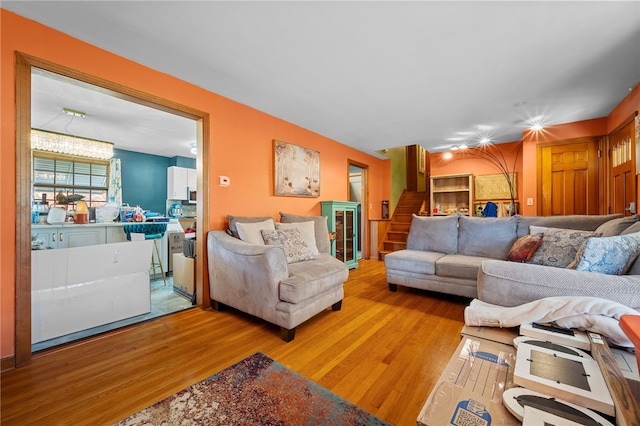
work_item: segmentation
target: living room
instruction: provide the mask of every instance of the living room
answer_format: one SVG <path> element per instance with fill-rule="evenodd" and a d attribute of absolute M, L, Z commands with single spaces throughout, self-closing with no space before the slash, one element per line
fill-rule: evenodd
<path fill-rule="evenodd" d="M 177 110 L 182 106 L 201 121 L 202 133 L 201 146 L 204 158 L 199 159 L 199 193 L 208 195 L 199 212 L 200 224 L 198 231 L 200 252 L 207 230 L 226 228 L 226 214 L 253 216 L 264 215 L 276 217 L 280 211 L 314 216 L 321 213 L 317 198 L 274 197 L 271 182 L 274 138 L 310 147 L 322 153 L 322 200 L 342 200 L 346 198 L 347 162 L 351 160 L 368 166 L 370 218 L 378 217 L 380 203 L 391 198 L 391 166 L 385 158 L 367 153 L 199 87 L 104 50 L 3 9 L 2 10 L 2 87 L 3 95 L 2 159 L 21 158 L 16 136 L 20 114 L 15 108 L 17 75 L 16 52 L 26 55 L 29 66 L 49 67 L 61 72 L 71 70 L 82 76 L 89 76 L 101 82 L 111 82 L 160 103 Z M 524 130 L 520 139 L 512 141 L 522 145 L 519 191 L 521 200 L 534 197 L 536 204 L 522 207 L 523 215 L 537 214 L 537 143 L 607 135 L 619 127 L 640 108 L 640 88 L 637 84 L 604 115 L 589 120 L 553 125 L 543 136 Z M 22 279 L 29 264 L 22 263 L 23 246 L 4 247 L 2 259 L 2 368 L 28 363 L 31 358 L 30 347 L 15 339 L 23 326 L 16 318 L 26 314 L 15 301 L 24 292 Z M 0 229 L 3 241 L 15 241 L 20 232 L 19 207 L 25 204 L 24 193 L 13 191 L 18 185 L 17 172 L 23 173 L 22 163 L 5 160 L 0 171 L 3 184 L 0 189 L 6 207 Z M 442 319 L 443 333 L 456 334 L 464 302 L 426 298 L 417 292 L 417 301 L 406 302 L 397 297 L 393 303 L 410 305 L 418 310 L 421 302 L 436 310 L 442 309 L 437 316 Z M 443 162 L 439 154 L 432 157 L 431 173 L 435 175 L 470 171 L 474 164 Z M 270 329 L 249 319 L 242 318 L 225 326 L 230 330 L 234 327 L 249 327 L 255 331 L 238 333 L 237 338 L 259 339 L 260 331 L 274 338 Z M 367 306 L 369 315 L 381 314 L 389 296 L 380 277 L 381 269 L 374 265 L 371 280 L 383 285 L 382 290 L 371 295 L 383 306 Z M 206 268 L 203 264 L 199 271 L 199 306 L 208 308 Z M 279 353 L 289 356 L 296 349 L 283 347 L 275 335 L 275 342 L 265 343 L 265 350 L 278 346 Z M 367 298 L 371 287 L 362 285 L 352 299 Z M 218 176 L 230 176 L 232 185 L 224 187 L 217 184 Z M 399 347 L 389 357 L 400 356 L 411 363 L 410 356 Z M 323 327 L 316 321 L 314 335 L 323 338 Z M 220 365 L 229 360 L 230 356 L 214 355 Z M 434 352 L 452 350 L 453 342 Z M 312 339 L 306 338 L 297 343 L 314 344 Z M 344 341 L 332 340 L 335 344 L 347 345 L 347 336 Z M 318 352 L 307 354 L 309 364 Z M 449 317 L 457 317 L 458 322 L 448 323 Z M 248 352 L 247 343 L 242 343 L 242 352 Z M 357 318 L 353 318 L 353 328 L 358 329 Z M 213 338 L 226 339 L 221 333 Z M 375 344 L 367 349 L 375 350 Z"/>

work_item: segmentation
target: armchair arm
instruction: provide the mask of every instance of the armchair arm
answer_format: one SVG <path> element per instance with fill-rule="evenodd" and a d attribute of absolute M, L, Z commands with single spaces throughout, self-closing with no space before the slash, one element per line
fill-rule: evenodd
<path fill-rule="evenodd" d="M 208 261 L 210 294 L 212 299 L 273 323 L 277 323 L 275 316 L 275 307 L 279 300 L 279 283 L 289 275 L 288 266 L 284 252 L 281 247 L 253 244 L 248 243 L 235 238 L 222 231 L 217 230 L 208 232 Z"/>
<path fill-rule="evenodd" d="M 638 310 L 640 306 L 640 276 L 634 275 L 608 275 L 595 272 L 586 272 L 540 265 L 494 260 L 483 261 L 478 273 L 477 282 L 478 298 L 483 301 L 503 306 L 516 306 L 546 297 L 561 296 L 574 296 L 597 297 L 613 301 Z"/>

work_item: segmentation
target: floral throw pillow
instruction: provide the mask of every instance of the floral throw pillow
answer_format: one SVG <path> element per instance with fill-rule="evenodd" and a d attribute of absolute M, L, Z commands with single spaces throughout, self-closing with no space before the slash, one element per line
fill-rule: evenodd
<path fill-rule="evenodd" d="M 524 262 L 529 261 L 542 243 L 544 234 L 542 233 L 537 233 L 523 236 L 516 240 L 510 250 L 507 257 L 509 261 L 518 262 Z"/>
<path fill-rule="evenodd" d="M 625 274 L 629 269 L 640 253 L 640 234 L 628 234 L 630 235 L 595 238 L 588 238 L 576 255 L 577 264 L 574 269 L 582 271 L 598 272 L 611 275 L 618 275 Z"/>
<path fill-rule="evenodd" d="M 601 235 L 591 231 L 550 229 L 545 232 L 541 245 L 527 263 L 533 263 L 548 266 L 567 268 L 574 260 L 578 250 L 589 237 L 597 237 Z"/>
<path fill-rule="evenodd" d="M 315 259 L 316 257 L 312 252 L 309 247 L 304 241 L 299 230 L 294 228 L 295 229 L 271 230 L 263 230 L 261 231 L 265 244 L 278 246 L 283 248 L 287 262 L 288 264 L 302 261 Z"/>

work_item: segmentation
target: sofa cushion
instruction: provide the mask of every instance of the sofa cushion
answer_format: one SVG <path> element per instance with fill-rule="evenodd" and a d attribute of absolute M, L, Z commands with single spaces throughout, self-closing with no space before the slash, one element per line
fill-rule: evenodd
<path fill-rule="evenodd" d="M 574 268 L 579 271 L 599 272 L 610 275 L 618 275 L 625 274 L 634 262 L 640 253 L 640 234 L 636 233 L 622 236 L 598 237 L 594 237 L 588 238 L 579 250 L 576 256 L 577 264 Z"/>
<path fill-rule="evenodd" d="M 266 219 L 268 220 L 257 222 L 238 222 L 235 224 L 239 238 L 243 241 L 254 244 L 264 245 L 265 243 L 261 231 L 264 230 L 275 230 L 275 226 L 273 218 Z"/>
<path fill-rule="evenodd" d="M 273 220 L 270 216 L 258 217 L 236 216 L 231 215 L 227 215 L 228 225 L 228 233 L 236 238 L 240 238 L 239 237 L 236 225 L 238 223 L 243 223 L 262 222 L 269 219 Z"/>
<path fill-rule="evenodd" d="M 515 216 L 518 221 L 518 237 L 531 233 L 529 229 L 530 225 L 534 225 L 567 229 L 594 231 L 597 227 L 606 222 L 624 216 L 621 214 L 611 214 L 607 215 L 575 215 L 553 216 Z"/>
<path fill-rule="evenodd" d="M 551 266 L 565 268 L 572 263 L 580 246 L 590 237 L 600 236 L 591 231 L 571 230 L 551 229 L 545 232 L 541 246 L 527 263 L 533 263 L 547 266 Z"/>
<path fill-rule="evenodd" d="M 279 287 L 279 296 L 280 300 L 291 303 L 299 303 L 318 295 L 333 288 L 341 286 L 348 278 L 349 271 L 346 265 L 328 254 L 321 254 L 315 259 L 310 261 L 297 263 L 289 265 L 289 277 L 281 281 Z"/>
<path fill-rule="evenodd" d="M 315 226 L 315 237 L 317 249 L 321 253 L 331 253 L 331 243 L 329 239 L 329 233 L 327 223 L 327 217 L 323 216 L 308 216 L 298 215 L 280 212 L 280 222 L 285 223 L 292 223 L 313 221 Z"/>
<path fill-rule="evenodd" d="M 604 237 L 616 236 L 621 234 L 622 232 L 635 223 L 637 223 L 640 217 L 637 215 L 633 215 L 611 220 L 604 223 L 597 228 L 596 228 L 595 232 L 600 234 Z"/>
<path fill-rule="evenodd" d="M 300 233 L 303 240 L 314 255 L 318 255 L 319 253 L 316 243 L 315 234 L 315 225 L 314 221 L 307 221 L 309 222 L 286 223 L 275 223 L 275 229 L 279 230 L 292 229 L 297 229 Z"/>
<path fill-rule="evenodd" d="M 452 254 L 441 257 L 436 263 L 436 276 L 469 279 L 476 280 L 478 271 L 483 261 L 491 259 L 487 257 L 472 256 L 466 255 Z"/>
<path fill-rule="evenodd" d="M 520 262 L 524 262 L 529 261 L 542 243 L 544 234 L 542 233 L 537 233 L 535 234 L 525 235 L 516 240 L 509 251 L 507 258 L 509 261 Z"/>
<path fill-rule="evenodd" d="M 270 245 L 275 245 L 283 248 L 286 258 L 288 264 L 314 259 L 316 257 L 309 248 L 302 238 L 299 231 L 296 229 L 280 230 L 267 230 L 265 229 L 261 231 L 265 244 Z"/>
<path fill-rule="evenodd" d="M 407 249 L 429 252 L 437 252 L 451 254 L 457 252 L 458 228 L 458 215 L 429 217 L 422 217 L 414 214 L 412 220 L 407 240 Z"/>
<path fill-rule="evenodd" d="M 625 235 L 633 233 L 640 232 L 640 221 L 638 221 L 627 228 L 620 233 L 620 235 Z"/>
<path fill-rule="evenodd" d="M 502 217 L 498 218 L 474 218 L 461 216 L 459 220 L 458 242 L 457 245 L 459 254 L 506 260 L 510 249 L 517 238 L 517 220 L 513 217 L 506 218 Z"/>
<path fill-rule="evenodd" d="M 419 274 L 432 275 L 436 274 L 436 263 L 440 258 L 444 256 L 444 253 L 406 249 L 389 253 L 384 256 L 385 268 L 389 270 L 410 271 Z"/>

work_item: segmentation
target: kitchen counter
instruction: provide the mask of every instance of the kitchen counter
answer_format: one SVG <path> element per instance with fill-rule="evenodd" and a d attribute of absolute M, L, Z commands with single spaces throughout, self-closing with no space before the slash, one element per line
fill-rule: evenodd
<path fill-rule="evenodd" d="M 42 224 L 31 224 L 32 229 L 44 229 L 54 227 L 74 228 L 75 227 L 79 228 L 94 227 L 121 227 L 127 222 L 113 222 L 97 223 L 79 224 L 64 222 L 65 223 L 54 224 L 50 224 L 46 223 Z"/>

